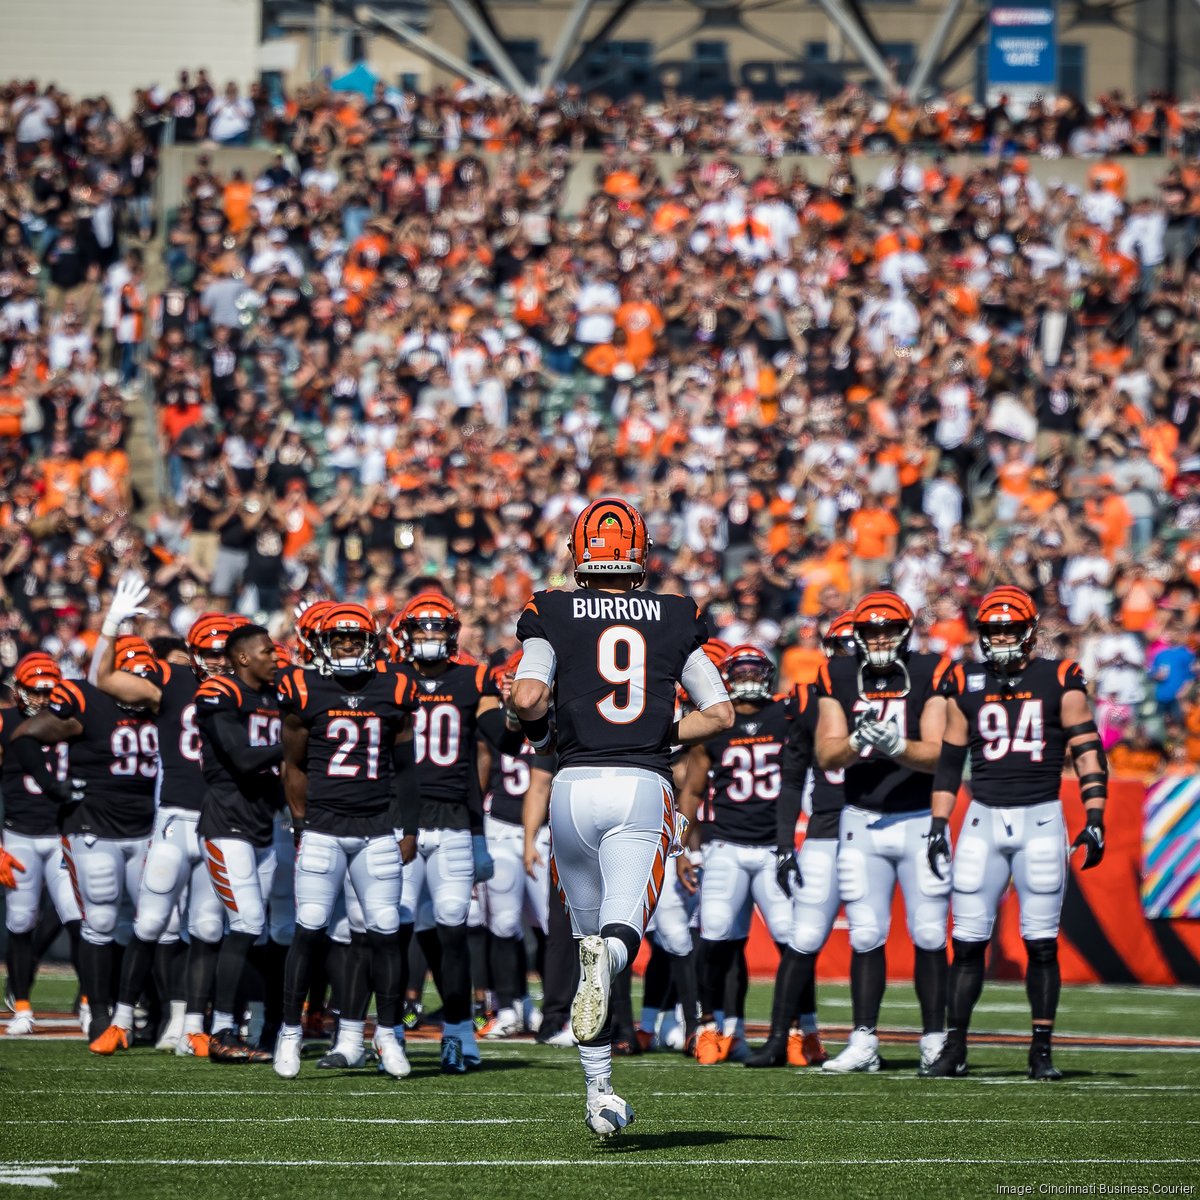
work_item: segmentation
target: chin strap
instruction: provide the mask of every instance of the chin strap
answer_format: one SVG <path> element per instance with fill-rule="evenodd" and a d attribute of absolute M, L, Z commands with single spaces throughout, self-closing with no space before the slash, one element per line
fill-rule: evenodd
<path fill-rule="evenodd" d="M 903 679 L 903 685 L 897 694 L 899 698 L 907 697 L 911 689 L 911 681 L 905 662 L 900 659 L 896 659 L 888 665 L 887 671 L 899 671 Z M 857 684 L 859 697 L 864 700 L 868 699 L 868 690 L 866 686 L 866 673 L 870 667 L 864 662 L 860 661 L 857 674 Z"/>

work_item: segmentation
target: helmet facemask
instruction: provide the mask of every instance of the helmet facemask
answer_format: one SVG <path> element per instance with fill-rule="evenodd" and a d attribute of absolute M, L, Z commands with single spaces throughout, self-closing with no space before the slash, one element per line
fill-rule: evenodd
<path fill-rule="evenodd" d="M 907 651 L 913 627 L 908 620 L 875 620 L 865 624 L 855 624 L 854 639 L 867 665 L 875 672 L 885 672 L 900 662 Z"/>
<path fill-rule="evenodd" d="M 30 688 L 17 684 L 16 689 L 18 705 L 25 716 L 30 717 L 46 709 L 49 705 L 55 684 L 54 680 L 48 678 L 48 686 L 38 686 Z"/>
<path fill-rule="evenodd" d="M 362 674 L 374 668 L 378 640 L 376 635 L 356 625 L 339 629 L 336 624 L 331 628 L 323 628 L 316 639 L 321 652 L 317 660 L 319 669 L 334 676 L 346 676 Z"/>
<path fill-rule="evenodd" d="M 747 655 L 725 663 L 722 674 L 730 699 L 735 702 L 760 703 L 769 702 L 773 697 L 774 667 L 768 659 Z"/>
<path fill-rule="evenodd" d="M 404 621 L 403 634 L 405 655 L 411 662 L 427 664 L 449 661 L 457 649 L 458 623 L 445 618 L 428 616 L 411 618 Z"/>

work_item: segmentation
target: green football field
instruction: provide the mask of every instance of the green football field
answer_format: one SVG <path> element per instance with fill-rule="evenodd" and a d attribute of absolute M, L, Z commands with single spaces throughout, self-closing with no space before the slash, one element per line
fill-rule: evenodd
<path fill-rule="evenodd" d="M 575 1051 L 511 1043 L 485 1044 L 485 1069 L 455 1079 L 438 1075 L 436 1042 L 410 1042 L 413 1076 L 398 1082 L 367 1071 L 339 1074 L 306 1069 L 295 1082 L 278 1081 L 270 1067 L 225 1066 L 137 1049 L 108 1061 L 96 1059 L 75 1039 L 0 1040 L 0 1186 L 50 1189 L 65 1197 L 467 1197 L 664 1197 L 687 1193 L 717 1196 L 955 1197 L 1052 1194 L 1057 1187 L 1142 1185 L 1142 1194 L 1195 1194 L 1200 1181 L 1200 1048 L 1155 1046 L 1152 1039 L 1200 1039 L 1200 991 L 1104 987 L 1065 991 L 1059 1031 L 1094 1038 L 1090 1045 L 1060 1044 L 1055 1056 L 1067 1079 L 1055 1085 L 1026 1081 L 1024 1046 L 975 1046 L 966 1080 L 934 1081 L 915 1078 L 917 1051 L 911 1040 L 884 1038 L 889 1069 L 875 1076 L 828 1077 L 811 1070 L 751 1071 L 733 1064 L 702 1068 L 678 1055 L 659 1053 L 616 1062 L 617 1089 L 637 1110 L 637 1123 L 620 1138 L 600 1145 L 582 1127 L 582 1082 Z M 977 1030 L 1024 1035 L 1029 1022 L 1022 988 L 992 984 L 986 989 L 976 1022 Z M 883 1021 L 896 1030 L 912 1029 L 917 1014 L 910 987 L 890 988 Z M 850 1013 L 845 987 L 824 987 L 821 995 L 822 1023 L 843 1029 Z M 46 978 L 38 984 L 38 1009 L 66 1005 L 68 981 Z M 754 986 L 750 1017 L 765 1016 L 769 989 Z M 1108 1038 L 1131 1040 L 1130 1045 L 1096 1045 Z"/>

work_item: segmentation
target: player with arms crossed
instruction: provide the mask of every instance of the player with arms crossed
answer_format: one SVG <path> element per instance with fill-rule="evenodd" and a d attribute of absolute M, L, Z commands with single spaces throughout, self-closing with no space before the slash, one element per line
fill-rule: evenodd
<path fill-rule="evenodd" d="M 818 673 L 819 711 L 815 743 L 817 767 L 825 771 L 845 770 L 845 804 L 840 818 L 837 866 L 839 890 L 850 928 L 853 1031 L 846 1049 L 822 1065 L 824 1072 L 879 1071 L 877 1023 L 886 983 L 886 943 L 897 881 L 903 891 L 909 933 L 915 948 L 915 985 L 922 1018 L 919 1073 L 928 1072 L 944 1043 L 947 974 L 946 940 L 950 881 L 936 878 L 926 856 L 933 773 L 941 750 L 947 700 L 938 691 L 951 660 L 908 650 L 915 617 L 906 602 L 893 591 L 868 593 L 854 608 L 854 629 L 860 658 L 830 658 Z"/>
<path fill-rule="evenodd" d="M 535 750 L 545 750 L 557 739 L 558 767 L 550 796 L 551 874 L 567 905 L 579 946 L 581 978 L 571 1012 L 587 1084 L 586 1127 L 603 1138 L 617 1133 L 634 1118 L 630 1106 L 612 1091 L 609 998 L 611 978 L 634 958 L 663 886 L 669 851 L 679 844 L 670 762 L 671 744 L 699 744 L 730 728 L 735 716 L 719 674 L 703 650 L 708 631 L 692 600 L 674 594 L 634 594 L 645 581 L 649 539 L 640 513 L 622 498 L 605 498 L 591 503 L 575 520 L 570 545 L 579 592 L 536 592 L 520 618 L 517 633 L 524 651 L 513 687 L 513 705 Z M 676 686 L 682 683 L 696 709 L 675 723 Z M 553 703 L 557 729 L 550 730 L 549 709 Z"/>
<path fill-rule="evenodd" d="M 954 808 L 965 762 L 970 756 L 972 800 L 953 857 L 953 964 L 950 972 L 948 1037 L 930 1073 L 941 1078 L 967 1075 L 966 1043 L 970 1017 L 982 991 L 985 959 L 999 904 L 1011 878 L 1019 899 L 1021 932 L 1028 956 L 1026 987 L 1032 1015 L 1032 1039 L 1028 1059 L 1029 1077 L 1042 1080 L 1062 1079 L 1051 1058 L 1051 1037 L 1061 985 L 1057 953 L 1059 925 L 1068 872 L 1067 836 L 1059 794 L 1067 748 L 1080 781 L 1087 822 L 1071 848 L 1085 848 L 1083 870 L 1097 866 L 1103 857 L 1108 768 L 1087 698 L 1084 676 L 1075 662 L 1038 657 L 1035 650 L 1039 614 L 1031 597 L 1019 588 L 1006 586 L 991 591 L 979 605 L 977 624 L 984 663 L 955 667 L 947 681 L 948 709 L 945 736 L 934 780 L 933 815 L 928 850 L 930 866 L 939 876 L 949 868 L 948 821 Z"/>

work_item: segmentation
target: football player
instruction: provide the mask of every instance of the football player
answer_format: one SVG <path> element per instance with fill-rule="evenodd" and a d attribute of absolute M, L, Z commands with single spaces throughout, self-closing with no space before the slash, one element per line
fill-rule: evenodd
<path fill-rule="evenodd" d="M 704 967 L 700 985 L 701 1019 L 695 1057 L 702 1066 L 727 1061 L 735 1037 L 718 1030 L 713 1014 L 723 1007 L 726 979 L 734 961 L 742 909 L 756 904 L 774 941 L 781 946 L 791 926 L 791 901 L 777 880 L 775 867 L 776 811 L 782 789 L 780 756 L 788 735 L 789 721 L 785 701 L 774 699 L 775 666 L 769 657 L 757 647 L 745 644 L 729 650 L 719 670 L 735 712 L 733 727 L 691 750 L 679 810 L 691 822 L 706 796 L 702 828 L 704 882 L 699 895 Z M 678 865 L 681 874 L 691 867 L 681 855 Z"/>
<path fill-rule="evenodd" d="M 915 948 L 915 985 L 922 1016 L 919 1073 L 927 1073 L 944 1044 L 947 967 L 946 946 L 950 880 L 939 880 L 929 867 L 926 852 L 931 791 L 945 723 L 946 699 L 938 693 L 951 660 L 909 650 L 914 618 L 908 604 L 893 591 L 868 593 L 854 608 L 854 631 L 859 658 L 830 658 L 818 672 L 819 710 L 814 752 L 819 770 L 845 772 L 837 864 L 839 890 L 850 928 L 853 1031 L 845 1049 L 821 1068 L 836 1073 L 879 1070 L 877 1022 L 886 983 L 885 947 L 897 881 L 903 893 L 909 933 Z"/>
<path fill-rule="evenodd" d="M 362 604 L 334 604 L 321 614 L 315 636 L 320 648 L 320 670 L 290 669 L 278 683 L 283 718 L 284 790 L 298 839 L 295 872 L 296 924 L 284 974 L 284 1018 L 274 1055 L 275 1072 L 292 1079 L 300 1072 L 303 1003 L 310 985 L 310 961 L 325 935 L 348 877 L 358 902 L 369 949 L 369 974 L 346 980 L 335 1052 L 343 1053 L 350 1068 L 364 1060 L 363 1031 L 355 989 L 369 996 L 371 982 L 376 992 L 378 1027 L 375 1041 L 384 1070 L 395 1078 L 409 1075 L 410 1066 L 394 1030 L 399 1023 L 407 940 L 398 938 L 403 864 L 416 856 L 416 837 L 410 833 L 398 844 L 394 831 L 393 804 L 398 785 L 407 828 L 414 828 L 419 799 L 416 793 L 410 715 L 416 707 L 414 679 L 377 661 L 378 637 L 374 618 Z"/>
<path fill-rule="evenodd" d="M 89 1042 L 98 1038 L 109 1024 L 115 939 L 127 940 L 130 931 L 117 927 L 123 908 L 131 908 L 137 895 L 154 820 L 154 801 L 158 771 L 158 737 L 152 714 L 143 707 L 121 703 L 86 681 L 62 681 L 56 686 L 46 708 L 24 721 L 15 731 L 9 748 L 42 791 L 64 806 L 61 822 L 64 857 L 82 915 L 79 980 L 90 1005 Z M 157 668 L 148 644 L 137 638 L 119 638 L 116 647 L 119 669 L 144 676 Z M 67 780 L 61 783 L 45 761 L 41 746 L 69 743 Z"/>
<path fill-rule="evenodd" d="M 56 685 L 61 682 L 61 671 L 53 659 L 44 653 L 32 653 L 19 660 L 14 675 L 17 705 L 0 709 L 0 787 L 4 802 L 3 843 L 0 858 L 0 886 L 11 889 L 6 893 L 7 978 L 15 1015 L 7 1024 L 7 1036 L 23 1036 L 33 1033 L 35 1026 L 30 997 L 35 968 L 35 930 L 44 881 L 55 909 L 70 937 L 72 961 L 77 965 L 82 916 L 64 864 L 56 804 L 44 794 L 37 781 L 24 770 L 9 744 L 19 723 L 46 708 Z M 46 769 L 60 785 L 67 781 L 69 746 L 64 742 L 42 746 Z"/>
<path fill-rule="evenodd" d="M 493 867 L 483 828 L 482 789 L 477 760 L 478 721 L 488 710 L 499 708 L 500 696 L 486 664 L 470 665 L 454 661 L 461 624 L 457 608 L 444 594 L 430 591 L 416 595 L 396 616 L 391 627 L 407 672 L 415 679 L 419 707 L 415 716 L 414 745 L 420 800 L 417 829 L 405 826 L 405 839 L 417 836 L 417 854 L 405 874 L 402 913 L 415 916 L 415 926 L 443 1000 L 442 1071 L 458 1075 L 481 1064 L 471 1009 L 471 975 L 467 922 L 474 883 L 491 879 Z"/>
<path fill-rule="evenodd" d="M 816 960 L 833 927 L 840 904 L 836 872 L 839 822 L 843 802 L 842 771 L 826 772 L 815 766 L 813 750 L 819 708 L 816 684 L 800 684 L 789 699 L 790 732 L 783 753 L 783 791 L 777 809 L 777 878 L 792 900 L 792 928 L 778 967 L 769 1038 L 746 1062 L 747 1067 L 820 1066 L 827 1058 L 816 1025 L 815 984 Z M 852 612 L 845 612 L 831 622 L 821 641 L 825 658 L 857 656 Z M 795 834 L 799 811 L 807 797 L 811 810 L 799 855 L 795 849 Z M 800 1033 L 790 1030 L 799 1012 Z"/>
<path fill-rule="evenodd" d="M 536 1033 L 530 1019 L 525 962 L 524 919 L 526 915 L 543 948 L 548 929 L 549 883 L 544 864 L 549 854 L 549 830 L 544 824 L 534 839 L 536 863 L 528 876 L 524 868 L 525 831 L 524 820 L 525 796 L 534 785 L 544 787 L 549 777 L 550 758 L 534 754 L 507 702 L 520 657 L 519 651 L 493 672 L 506 708 L 489 710 L 479 720 L 482 762 L 488 771 L 489 784 L 485 798 L 485 831 L 495 871 L 486 885 L 486 916 L 491 939 L 491 970 L 497 994 L 497 1017 L 487 1035 L 490 1039 L 509 1037 L 527 1028 Z"/>
<path fill-rule="evenodd" d="M 190 670 L 159 659 L 143 676 L 116 669 L 112 646 L 102 646 L 96 672 L 97 686 L 119 702 L 138 706 L 153 715 L 158 732 L 160 766 L 155 826 L 138 895 L 132 938 L 124 953 L 113 1021 L 90 1049 L 105 1056 L 127 1048 L 132 1040 L 135 1007 L 152 970 L 158 944 L 179 945 L 181 914 L 186 911 L 192 969 L 210 982 L 224 928 L 224 910 L 210 882 L 197 831 L 205 789 L 195 698 L 197 684 L 226 670 L 225 645 L 234 625 L 221 613 L 205 613 L 192 625 L 187 638 Z M 184 1037 L 184 1000 L 170 997 L 171 1015 L 156 1048 L 203 1055 L 207 1047 L 203 1036 Z"/>
<path fill-rule="evenodd" d="M 967 1075 L 966 1041 L 971 1014 L 982 990 L 985 956 L 1001 898 L 1012 880 L 1019 900 L 1021 932 L 1028 956 L 1026 987 L 1032 1013 L 1032 1040 L 1027 1060 L 1030 1078 L 1054 1081 L 1062 1077 L 1051 1058 L 1051 1037 L 1061 985 L 1057 953 L 1059 923 L 1068 874 L 1067 834 L 1058 793 L 1067 750 L 1080 782 L 1087 823 L 1071 848 L 1084 848 L 1083 870 L 1094 868 L 1103 859 L 1107 765 L 1078 664 L 1036 655 L 1038 611 L 1031 597 L 1019 588 L 1006 586 L 991 591 L 978 606 L 977 629 L 984 662 L 955 667 L 946 681 L 948 704 L 946 730 L 934 782 L 932 818 L 928 848 L 930 868 L 940 877 L 949 873 L 953 882 L 953 962 L 950 973 L 948 1037 L 930 1073 L 941 1078 Z M 950 868 L 947 830 L 968 755 L 971 763 L 971 801 Z"/>
<path fill-rule="evenodd" d="M 263 627 L 248 623 L 235 628 L 225 641 L 230 674 L 212 676 L 199 686 L 195 698 L 206 790 L 198 828 L 213 889 L 224 905 L 227 927 L 217 960 L 209 1057 L 216 1061 L 270 1062 L 273 1054 L 240 1039 L 234 1013 L 248 953 L 266 927 L 266 903 L 276 866 L 273 842 L 274 815 L 282 803 L 279 769 L 282 757 L 280 709 L 275 685 L 276 665 L 273 641 Z M 205 996 L 190 987 L 184 1034 L 202 1033 Z"/>
<path fill-rule="evenodd" d="M 649 539 L 640 513 L 622 498 L 603 498 L 588 505 L 575 521 L 569 543 L 579 592 L 543 591 L 533 595 L 517 623 L 524 654 L 513 686 L 513 705 L 535 750 L 546 751 L 556 740 L 559 759 L 551 796 L 551 876 L 564 896 L 580 946 L 580 982 L 572 1006 L 572 1028 L 578 1041 L 587 1087 L 585 1125 L 601 1138 L 615 1135 L 633 1119 L 633 1109 L 613 1091 L 609 1013 L 610 980 L 633 960 L 662 890 L 669 854 L 680 852 L 684 822 L 676 820 L 670 761 L 671 746 L 700 744 L 732 726 L 734 713 L 719 674 L 703 649 L 708 630 L 693 601 L 679 595 L 636 592 L 645 582 Z M 675 721 L 676 688 L 682 683 L 696 709 Z M 552 731 L 549 714 L 553 703 L 556 725 Z"/>

